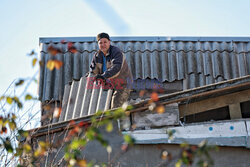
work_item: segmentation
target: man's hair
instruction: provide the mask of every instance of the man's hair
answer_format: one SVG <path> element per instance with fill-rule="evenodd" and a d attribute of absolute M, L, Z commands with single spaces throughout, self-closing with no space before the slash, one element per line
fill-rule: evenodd
<path fill-rule="evenodd" d="M 98 42 L 101 38 L 105 38 L 109 40 L 110 40 L 110 38 L 108 34 L 103 32 L 104 33 L 99 33 L 96 38 Z"/>

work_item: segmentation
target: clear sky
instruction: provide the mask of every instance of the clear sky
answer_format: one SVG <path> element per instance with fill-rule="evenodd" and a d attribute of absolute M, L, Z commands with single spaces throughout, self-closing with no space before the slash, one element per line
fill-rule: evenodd
<path fill-rule="evenodd" d="M 95 36 L 100 32 L 107 32 L 112 36 L 243 36 L 250 37 L 250 1 L 248 0 L 11 0 L 0 0 L 0 76 L 0 95 L 5 91 L 11 81 L 18 77 L 26 77 L 32 75 L 34 70 L 31 67 L 31 60 L 26 55 L 33 49 L 39 53 L 39 37 L 74 37 Z"/>

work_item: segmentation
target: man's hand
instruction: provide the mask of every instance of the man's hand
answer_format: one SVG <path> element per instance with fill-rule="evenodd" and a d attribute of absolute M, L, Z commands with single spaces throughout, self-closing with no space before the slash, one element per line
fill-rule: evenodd
<path fill-rule="evenodd" d="M 105 83 L 106 81 L 106 80 L 103 76 L 98 74 L 95 78 L 96 84 L 98 84 L 98 79 L 101 83 Z"/>
<path fill-rule="evenodd" d="M 94 80 L 94 82 L 95 80 L 97 85 L 99 80 L 99 82 L 102 86 L 103 90 L 106 91 L 110 89 L 113 89 L 114 88 L 113 85 L 109 79 L 107 79 L 101 75 L 97 75 Z"/>

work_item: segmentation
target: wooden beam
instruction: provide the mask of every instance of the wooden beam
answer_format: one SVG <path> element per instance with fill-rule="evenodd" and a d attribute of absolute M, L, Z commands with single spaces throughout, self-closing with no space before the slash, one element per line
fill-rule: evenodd
<path fill-rule="evenodd" d="M 246 90 L 250 89 L 250 74 L 249 76 L 238 79 L 228 80 L 226 83 L 225 81 L 218 83 L 192 89 L 189 89 L 184 91 L 173 93 L 159 97 L 159 99 L 158 103 L 165 105 L 173 103 L 184 102 L 192 101 L 207 98 L 211 97 L 209 96 L 217 97 L 221 95 L 224 95 L 239 91 Z M 148 109 L 148 99 L 137 104 L 133 105 L 135 109 L 131 110 L 130 113 L 142 111 L 144 111 Z M 243 80 L 246 79 L 247 81 Z"/>
<path fill-rule="evenodd" d="M 241 110 L 240 103 L 237 103 L 229 105 L 230 118 L 233 119 L 237 119 L 242 118 L 242 115 Z"/>
<path fill-rule="evenodd" d="M 240 91 L 238 92 L 225 95 L 216 97 L 213 98 L 212 96 L 208 99 L 203 100 L 201 101 L 195 102 L 188 104 L 179 105 L 180 117 L 181 117 L 198 113 L 214 109 L 224 107 L 229 105 L 246 101 L 249 101 L 250 99 L 250 89 L 248 90 Z"/>
<path fill-rule="evenodd" d="M 172 103 L 174 104 L 167 105 L 166 104 L 164 113 L 160 114 L 154 111 L 146 110 L 148 111 L 132 113 L 132 126 L 133 124 L 136 128 L 141 127 L 154 127 L 170 125 L 178 125 L 179 123 L 179 115 L 178 104 L 176 103 Z"/>

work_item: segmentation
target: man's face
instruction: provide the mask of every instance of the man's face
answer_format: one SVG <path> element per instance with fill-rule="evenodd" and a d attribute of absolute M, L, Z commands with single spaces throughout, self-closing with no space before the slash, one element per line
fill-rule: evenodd
<path fill-rule="evenodd" d="M 98 42 L 99 49 L 105 54 L 107 53 L 110 46 L 110 41 L 106 38 L 101 38 Z"/>

